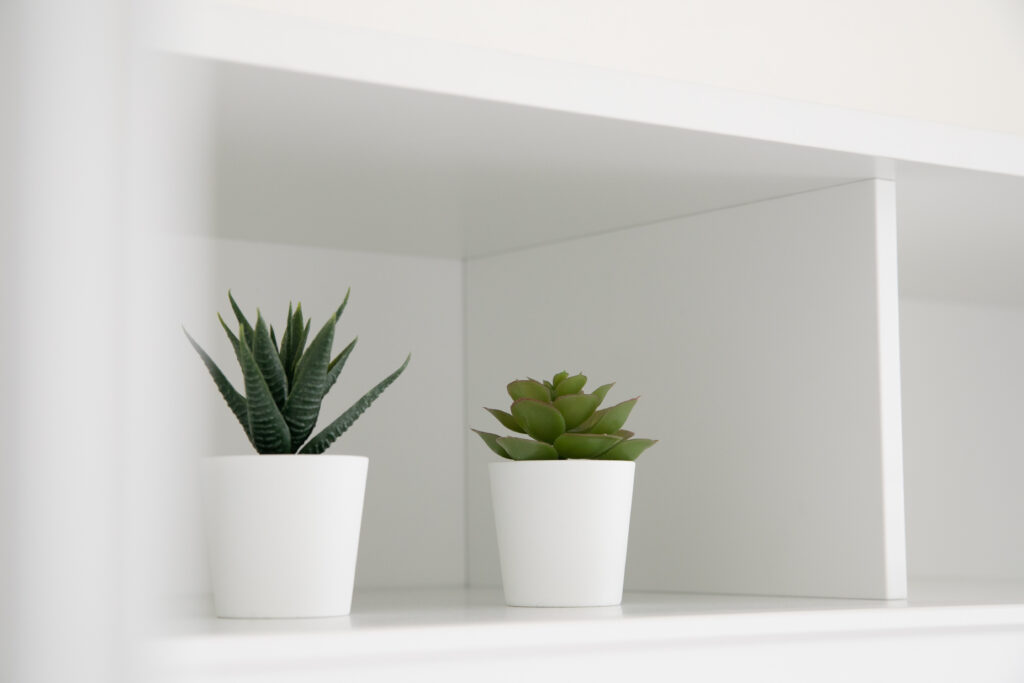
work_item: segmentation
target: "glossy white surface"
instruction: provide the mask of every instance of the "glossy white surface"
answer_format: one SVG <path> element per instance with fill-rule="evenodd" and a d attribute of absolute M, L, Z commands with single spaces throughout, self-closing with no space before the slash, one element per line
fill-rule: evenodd
<path fill-rule="evenodd" d="M 634 462 L 582 460 L 490 463 L 490 482 L 501 567 L 503 592 L 508 605 L 529 607 L 578 607 L 619 605 L 622 597 L 635 469 Z"/>
<path fill-rule="evenodd" d="M 369 460 L 364 456 L 340 455 L 250 455 L 211 456 L 202 460 L 204 519 L 215 613 L 220 617 L 249 618 L 327 617 L 348 615 L 351 605 Z"/>
<path fill-rule="evenodd" d="M 804 666 L 825 664 L 815 658 L 821 648 L 840 648 L 843 661 L 862 648 L 877 653 L 884 641 L 897 643 L 902 651 L 870 662 L 876 680 L 897 680 L 882 662 L 891 658 L 900 670 L 929 671 L 930 661 L 913 642 L 920 637 L 928 639 L 932 658 L 950 656 L 934 649 L 955 634 L 954 652 L 964 657 L 964 628 L 985 634 L 988 645 L 972 643 L 965 654 L 977 656 L 987 646 L 1002 657 L 997 663 L 1011 672 L 1024 672 L 1024 650 L 1014 651 L 1024 640 L 1024 584 L 924 582 L 912 584 L 910 601 L 876 601 L 627 592 L 619 607 L 562 609 L 505 607 L 499 590 L 448 589 L 357 591 L 351 616 L 341 619 L 305 620 L 221 620 L 195 616 L 175 623 L 171 632 L 152 641 L 148 661 L 158 680 L 274 680 L 273 675 L 299 681 L 356 672 L 373 680 L 393 680 L 396 670 L 444 675 L 457 680 L 471 680 L 471 674 L 487 668 L 494 680 L 509 680 L 517 665 L 549 677 L 563 659 L 589 669 L 601 669 L 602 654 L 618 665 L 654 654 L 673 665 L 670 671 L 733 671 L 737 654 L 753 654 L 755 663 L 772 654 L 799 658 Z M 975 661 L 976 680 L 1014 680 L 990 675 L 982 661 Z M 852 663 L 850 672 L 865 665 Z"/>

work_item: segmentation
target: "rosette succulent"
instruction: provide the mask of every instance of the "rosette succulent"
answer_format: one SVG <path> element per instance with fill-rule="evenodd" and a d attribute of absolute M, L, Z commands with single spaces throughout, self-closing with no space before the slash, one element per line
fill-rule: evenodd
<path fill-rule="evenodd" d="M 485 407 L 504 427 L 523 436 L 503 436 L 474 429 L 492 451 L 505 458 L 515 460 L 587 459 L 632 461 L 657 441 L 634 437 L 634 433 L 622 428 L 638 399 L 634 398 L 600 410 L 601 404 L 614 383 L 603 385 L 586 394 L 583 390 L 588 378 L 581 374 L 571 375 L 564 371 L 557 374 L 550 380 L 539 381 L 532 379 L 516 380 L 507 385 L 507 391 L 513 400 L 509 412 Z"/>
<path fill-rule="evenodd" d="M 291 304 L 279 344 L 273 326 L 268 325 L 258 310 L 255 325 L 250 324 L 229 291 L 228 297 L 239 326 L 237 336 L 218 313 L 218 318 L 233 348 L 241 369 L 244 382 L 244 395 L 235 389 L 212 359 L 185 330 L 186 336 L 201 358 L 219 391 L 238 420 L 255 450 L 261 454 L 321 454 L 356 421 L 356 420 L 407 367 L 410 357 L 395 371 L 375 386 L 315 436 L 309 438 L 317 422 L 323 399 L 336 382 L 358 338 L 354 339 L 335 357 L 331 357 L 335 327 L 347 304 L 350 292 L 306 348 L 311 322 L 303 318 L 301 302 L 293 310 Z"/>

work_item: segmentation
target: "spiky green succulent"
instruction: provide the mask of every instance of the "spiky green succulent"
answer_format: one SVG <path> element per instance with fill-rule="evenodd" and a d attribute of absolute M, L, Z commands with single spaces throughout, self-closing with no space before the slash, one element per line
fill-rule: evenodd
<path fill-rule="evenodd" d="M 228 297 L 239 326 L 237 336 L 218 313 L 218 318 L 235 352 L 244 379 L 244 395 L 235 389 L 213 360 L 185 330 L 186 336 L 201 358 L 219 391 L 238 420 L 255 450 L 261 454 L 321 454 L 338 439 L 407 367 L 411 354 L 399 368 L 380 382 L 316 435 L 309 438 L 317 422 L 323 399 L 336 382 L 358 338 L 354 339 L 332 360 L 331 353 L 336 325 L 348 302 L 350 289 L 341 303 L 306 348 L 311 323 L 303 318 L 301 302 L 293 308 L 290 303 L 284 331 L 279 344 L 273 326 L 269 326 L 258 310 L 255 326 L 251 325 L 229 291 Z"/>
<path fill-rule="evenodd" d="M 485 407 L 506 429 L 530 437 L 505 436 L 473 429 L 493 452 L 505 458 L 515 460 L 587 459 L 632 461 L 657 441 L 649 439 L 634 438 L 634 433 L 622 428 L 638 399 L 633 398 L 608 408 L 598 409 L 614 383 L 600 386 L 591 393 L 583 393 L 587 379 L 583 374 L 571 375 L 564 371 L 557 374 L 550 380 L 539 381 L 532 379 L 516 380 L 507 385 L 507 390 L 513 401 L 509 412 Z"/>

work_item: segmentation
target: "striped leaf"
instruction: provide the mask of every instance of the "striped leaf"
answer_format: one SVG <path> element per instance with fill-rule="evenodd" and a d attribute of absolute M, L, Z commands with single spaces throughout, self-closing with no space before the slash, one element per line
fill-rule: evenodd
<path fill-rule="evenodd" d="M 297 445 L 305 441 L 316 425 L 327 382 L 327 374 L 334 334 L 335 320 L 333 314 L 318 333 L 310 345 L 308 351 L 303 354 L 296 365 L 290 391 L 283 412 L 291 434 L 292 442 Z"/>
<path fill-rule="evenodd" d="M 229 407 L 238 420 L 251 443 L 255 446 L 249 426 L 247 399 L 236 390 L 211 358 L 193 338 L 183 329 L 190 343 L 197 352 L 208 370 L 219 391 Z"/>
<path fill-rule="evenodd" d="M 337 380 L 359 337 L 356 337 L 353 341 L 340 352 L 330 363 L 328 367 L 327 378 L 327 382 L 324 392 L 325 397 Z"/>
<path fill-rule="evenodd" d="M 408 365 L 411 358 L 411 353 L 398 369 L 379 383 L 356 402 L 340 416 L 309 441 L 299 452 L 306 454 L 321 454 L 355 422 L 358 418 L 401 374 Z"/>
<path fill-rule="evenodd" d="M 283 454 L 292 452 L 289 428 L 276 404 L 269 388 L 250 349 L 244 344 L 239 344 L 240 360 L 245 383 L 248 411 L 249 427 L 253 443 L 258 453 L 265 454 Z"/>
<path fill-rule="evenodd" d="M 231 307 L 241 328 L 239 338 L 244 339 L 251 351 L 254 341 L 254 330 L 246 318 L 229 290 L 228 294 Z"/>
<path fill-rule="evenodd" d="M 277 351 L 270 336 L 267 324 L 258 311 L 256 327 L 254 329 L 254 341 L 252 352 L 254 358 L 264 378 L 278 408 L 282 409 L 285 404 L 288 394 L 287 379 Z"/>

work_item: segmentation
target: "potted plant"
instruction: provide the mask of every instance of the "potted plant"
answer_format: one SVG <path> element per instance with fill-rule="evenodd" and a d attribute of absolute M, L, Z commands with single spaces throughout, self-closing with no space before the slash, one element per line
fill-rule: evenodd
<path fill-rule="evenodd" d="M 474 429 L 493 452 L 510 461 L 490 464 L 490 478 L 505 600 L 511 606 L 601 606 L 621 604 L 635 464 L 636 458 L 656 441 L 638 438 L 622 428 L 638 399 L 634 398 L 601 410 L 600 406 L 613 384 L 602 385 L 589 394 L 583 391 L 587 378 L 581 374 L 571 376 L 563 370 L 549 381 L 515 380 L 506 387 L 513 402 L 509 411 L 486 408 L 504 427 L 523 436 L 503 436 Z"/>
<path fill-rule="evenodd" d="M 357 341 L 353 339 L 337 356 L 331 356 L 336 324 L 348 302 L 349 294 L 306 347 L 311 323 L 303 318 L 301 303 L 289 311 L 280 340 L 258 310 L 255 325 L 250 324 L 229 291 L 229 300 L 239 325 L 237 334 L 218 316 L 241 368 L 244 392 L 237 391 L 207 353 L 185 332 L 257 454 L 220 456 L 203 460 L 204 503 L 215 611 L 220 617 L 306 617 L 347 615 L 350 610 L 368 459 L 357 455 L 328 455 L 324 453 L 407 367 L 410 358 L 314 436 L 322 400 L 336 382 Z"/>

